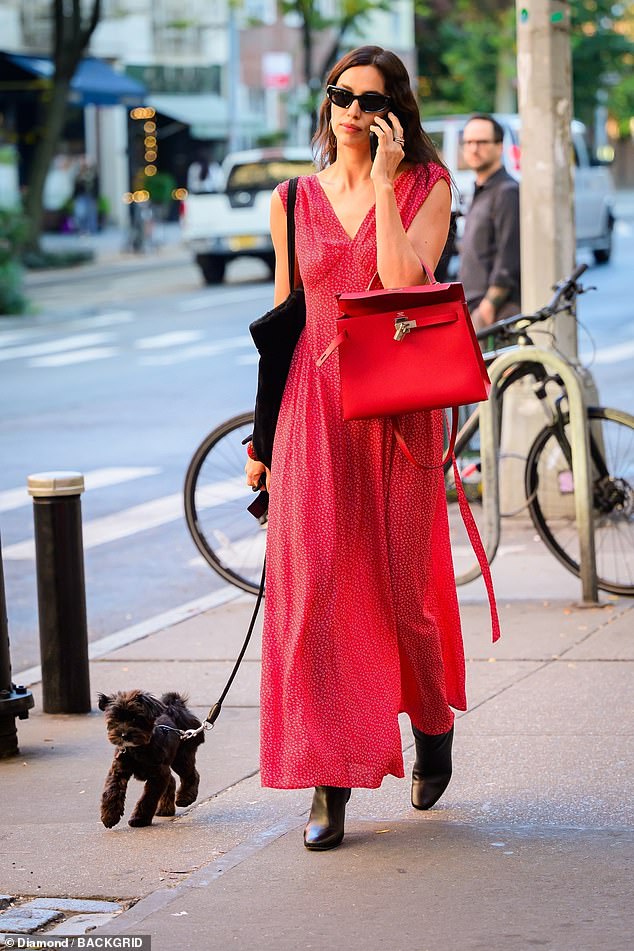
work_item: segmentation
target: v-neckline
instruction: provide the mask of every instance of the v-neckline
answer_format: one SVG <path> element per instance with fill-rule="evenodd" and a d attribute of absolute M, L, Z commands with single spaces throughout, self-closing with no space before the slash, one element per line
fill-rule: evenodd
<path fill-rule="evenodd" d="M 375 212 L 376 202 L 373 202 L 356 231 L 352 236 L 346 231 L 341 220 L 337 214 L 331 201 L 319 178 L 317 173 L 314 173 L 312 177 L 314 178 L 328 206 L 342 233 L 350 243 L 354 242 L 364 227 L 371 215 Z M 394 185 L 404 175 L 407 170 L 406 168 L 394 179 Z"/>

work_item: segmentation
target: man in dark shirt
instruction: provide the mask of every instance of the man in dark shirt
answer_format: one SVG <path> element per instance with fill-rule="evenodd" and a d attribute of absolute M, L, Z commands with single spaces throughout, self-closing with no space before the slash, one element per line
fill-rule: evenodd
<path fill-rule="evenodd" d="M 519 185 L 505 170 L 502 159 L 503 147 L 503 129 L 495 119 L 488 115 L 476 115 L 469 120 L 463 132 L 463 151 L 465 163 L 477 173 L 473 200 L 466 216 L 464 233 L 460 245 L 460 267 L 459 278 L 463 283 L 474 326 L 479 329 L 520 311 Z"/>

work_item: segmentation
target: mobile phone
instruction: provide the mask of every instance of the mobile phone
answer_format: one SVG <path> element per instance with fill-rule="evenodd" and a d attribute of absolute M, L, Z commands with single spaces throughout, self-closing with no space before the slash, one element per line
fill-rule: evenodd
<path fill-rule="evenodd" d="M 375 133 L 371 131 L 370 134 L 370 154 L 371 160 L 373 163 L 375 158 L 378 145 L 378 137 Z"/>
<path fill-rule="evenodd" d="M 378 147 L 378 136 L 374 132 L 370 132 L 370 153 L 371 161 L 373 162 L 375 158 Z M 391 128 L 392 124 L 388 118 L 384 116 L 384 119 Z"/>
<path fill-rule="evenodd" d="M 255 517 L 255 518 L 260 519 L 266 514 L 269 504 L 269 493 L 265 490 L 259 490 L 257 496 L 247 508 L 247 511 Z"/>

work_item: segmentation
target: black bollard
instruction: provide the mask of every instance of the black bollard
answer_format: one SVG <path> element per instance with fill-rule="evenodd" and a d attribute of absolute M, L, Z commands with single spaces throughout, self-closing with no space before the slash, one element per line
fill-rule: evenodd
<path fill-rule="evenodd" d="M 0 542 L 0 759 L 14 756 L 19 753 L 15 718 L 28 719 L 28 710 L 34 706 L 33 696 L 26 688 L 13 684 L 11 678 L 11 669 L 7 614 L 1 548 Z"/>
<path fill-rule="evenodd" d="M 28 490 L 34 501 L 34 517 L 43 701 L 44 713 L 85 713 L 91 710 L 80 494 L 84 491 L 83 475 L 73 472 L 49 472 L 28 476 Z"/>

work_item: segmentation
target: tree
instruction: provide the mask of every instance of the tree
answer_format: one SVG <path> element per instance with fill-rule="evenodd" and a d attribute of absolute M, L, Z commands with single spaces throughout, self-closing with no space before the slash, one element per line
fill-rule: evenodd
<path fill-rule="evenodd" d="M 603 89 L 610 109 L 619 123 L 628 123 L 634 104 L 634 87 L 632 83 L 632 66 L 634 62 L 634 43 L 622 27 L 628 15 L 630 19 L 630 37 L 633 33 L 631 10 L 611 0 L 573 0 L 571 7 L 571 36 L 575 114 L 590 126 L 593 121 L 598 95 Z"/>
<path fill-rule="evenodd" d="M 303 75 L 309 94 L 309 106 L 313 132 L 317 124 L 317 101 L 325 77 L 338 58 L 344 36 L 348 33 L 354 33 L 367 16 L 375 11 L 391 9 L 389 0 L 342 0 L 340 7 L 340 16 L 333 18 L 323 18 L 316 0 L 281 0 L 281 10 L 283 14 L 294 13 L 300 18 L 303 53 Z M 332 41 L 320 66 L 316 67 L 314 61 L 314 35 L 327 29 L 333 33 Z"/>
<path fill-rule="evenodd" d="M 482 0 L 477 5 L 467 0 L 417 0 L 416 35 L 419 74 L 426 116 L 436 112 L 514 111 L 513 88 L 515 76 L 515 3 L 511 0 Z M 571 22 L 571 41 L 575 114 L 589 124 L 593 121 L 598 91 L 605 90 L 610 111 L 624 129 L 632 111 L 634 87 L 631 77 L 634 54 L 632 15 L 626 4 L 613 0 L 570 0 Z"/>
<path fill-rule="evenodd" d="M 28 233 L 25 245 L 28 250 L 38 251 L 43 221 L 43 192 L 48 171 L 57 149 L 64 125 L 71 81 L 101 17 L 101 0 L 90 0 L 88 14 L 84 12 L 82 0 L 51 0 L 53 27 L 53 58 L 54 71 L 48 87 L 43 93 L 40 103 L 39 139 L 35 148 L 26 184 L 24 210 L 28 220 Z"/>
<path fill-rule="evenodd" d="M 427 0 L 416 5 L 416 37 L 419 73 L 422 81 L 421 96 L 428 102 L 424 112 L 429 115 L 434 112 L 515 111 L 515 0 L 482 0 L 476 5 L 468 0 Z"/>

